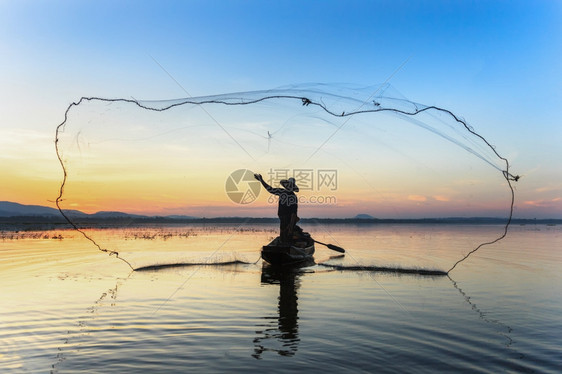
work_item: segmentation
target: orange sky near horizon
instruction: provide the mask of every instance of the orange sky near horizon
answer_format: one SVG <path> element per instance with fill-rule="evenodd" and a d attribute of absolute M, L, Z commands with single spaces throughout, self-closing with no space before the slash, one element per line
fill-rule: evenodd
<path fill-rule="evenodd" d="M 190 177 L 186 174 L 177 175 L 162 172 L 157 175 L 151 173 L 123 172 L 120 176 L 111 171 L 109 176 L 97 173 L 93 175 L 81 174 L 78 181 L 74 180 L 75 174 L 70 170 L 61 206 L 65 209 L 77 209 L 89 214 L 99 211 L 120 211 L 137 214 L 160 215 L 182 214 L 202 217 L 225 216 L 276 216 L 275 200 L 261 187 L 258 199 L 250 204 L 237 204 L 230 200 L 224 187 L 231 168 L 192 174 L 198 177 Z M 304 217 L 350 217 L 364 213 L 379 217 L 427 217 L 481 215 L 505 215 L 508 199 L 506 188 L 498 188 L 495 193 L 499 198 L 492 197 L 485 184 L 464 191 L 453 185 L 442 185 L 436 190 L 434 183 L 417 182 L 415 190 L 411 184 L 406 187 L 391 181 L 373 186 L 368 185 L 357 176 L 347 175 L 340 170 L 337 189 L 321 188 L 304 189 L 298 194 L 300 198 L 300 214 Z M 26 194 L 30 197 L 39 191 L 50 187 L 53 192 L 58 192 L 58 181 L 53 180 L 40 183 L 23 183 L 31 188 L 27 191 L 19 189 L 19 196 Z M 248 187 L 241 183 L 241 190 Z M 11 188 L 18 189 L 17 183 Z M 268 179 L 266 170 L 264 178 Z"/>
<path fill-rule="evenodd" d="M 161 193 L 159 184 L 144 185 L 142 180 L 135 182 L 125 175 L 123 185 L 109 185 L 104 180 L 94 183 L 69 183 L 63 202 L 63 208 L 80 210 L 90 214 L 100 211 L 123 211 L 128 213 L 157 215 L 182 214 L 211 217 L 216 216 L 275 216 L 276 210 L 267 200 L 268 195 L 263 189 L 257 200 L 251 204 L 241 205 L 231 202 L 225 191 L 226 172 L 211 179 L 213 186 L 208 183 L 197 186 L 180 183 L 167 184 L 166 193 Z M 462 198 L 461 194 L 451 186 L 439 191 L 423 191 L 419 193 L 393 193 L 391 183 L 384 187 L 380 186 L 375 190 L 366 185 L 355 190 L 341 187 L 336 191 L 321 191 L 303 191 L 299 194 L 303 200 L 300 205 L 300 214 L 304 217 L 351 217 L 364 212 L 380 218 L 392 217 L 461 216 L 503 216 L 508 206 L 508 191 L 498 179 L 497 197 L 489 196 L 482 190 L 479 198 Z M 54 206 L 62 178 L 62 170 L 51 154 L 44 158 L 39 157 L 32 165 L 40 164 L 44 166 L 36 169 L 24 166 L 30 160 L 3 160 L 0 166 L 0 172 L 3 176 L 0 188 L 2 200 L 34 205 Z M 562 207 L 561 198 L 527 199 L 516 190 L 515 217 L 535 217 L 540 210 L 540 217 L 558 217 Z M 310 203 L 311 196 L 324 198 L 335 197 L 337 204 Z M 543 188 L 535 196 L 548 195 L 552 190 Z M 197 194 L 197 200 L 185 198 Z"/>

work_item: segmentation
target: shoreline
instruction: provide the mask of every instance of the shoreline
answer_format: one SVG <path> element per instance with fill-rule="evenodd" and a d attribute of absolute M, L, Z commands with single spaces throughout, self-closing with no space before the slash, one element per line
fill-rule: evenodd
<path fill-rule="evenodd" d="M 119 217 L 105 218 L 82 217 L 76 218 L 70 217 L 79 228 L 93 228 L 102 229 L 106 228 L 139 227 L 150 225 L 188 225 L 223 224 L 278 224 L 278 218 L 264 217 L 225 217 L 203 218 L 191 218 L 187 219 L 164 217 L 138 217 L 123 216 Z M 301 218 L 300 224 L 355 225 L 363 226 L 378 225 L 498 225 L 504 225 L 508 222 L 505 218 L 467 217 L 453 217 L 449 218 L 412 218 L 406 219 L 324 218 Z M 51 216 L 17 216 L 13 217 L 0 217 L 0 231 L 44 231 L 62 229 L 74 229 L 63 217 Z M 511 220 L 511 225 L 543 225 L 554 226 L 562 224 L 562 219 L 533 219 L 515 218 Z"/>

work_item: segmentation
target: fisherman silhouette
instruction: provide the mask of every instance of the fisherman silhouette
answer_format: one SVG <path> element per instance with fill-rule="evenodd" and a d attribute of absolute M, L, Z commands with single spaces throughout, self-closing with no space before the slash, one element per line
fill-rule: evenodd
<path fill-rule="evenodd" d="M 290 238 L 291 238 L 296 224 L 299 219 L 297 215 L 298 205 L 298 199 L 295 192 L 299 192 L 299 189 L 295 182 L 294 178 L 285 179 L 280 181 L 280 183 L 283 188 L 274 188 L 265 182 L 261 174 L 254 174 L 254 176 L 264 187 L 267 191 L 279 197 L 278 212 L 278 216 L 280 220 L 280 238 L 282 242 L 290 242 Z"/>

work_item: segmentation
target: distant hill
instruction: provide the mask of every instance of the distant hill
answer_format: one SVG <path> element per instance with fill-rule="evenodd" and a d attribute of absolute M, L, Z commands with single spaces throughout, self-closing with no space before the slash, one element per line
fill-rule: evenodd
<path fill-rule="evenodd" d="M 60 215 L 60 213 L 57 209 L 43 206 L 33 205 L 25 205 L 12 202 L 4 201 L 0 201 L 0 217 L 27 216 L 47 216 Z"/>
<path fill-rule="evenodd" d="M 0 217 L 31 217 L 62 218 L 61 214 L 58 209 L 44 206 L 34 205 L 27 205 L 6 201 L 0 201 Z M 143 219 L 156 218 L 152 216 L 138 215 L 115 211 L 102 211 L 91 214 L 89 214 L 76 210 L 63 210 L 65 214 L 72 218 L 82 218 L 87 219 L 102 220 L 106 219 L 110 220 L 117 219 Z M 171 219 L 180 219 L 185 220 L 192 219 L 196 219 L 196 217 L 181 215 L 170 215 L 162 218 Z"/>
<path fill-rule="evenodd" d="M 87 215 L 88 216 L 94 218 L 106 219 L 119 218 L 140 218 L 145 217 L 147 216 L 130 214 L 116 211 L 100 211 L 93 214 Z"/>
<path fill-rule="evenodd" d="M 368 214 L 359 214 L 355 216 L 354 219 L 374 219 L 376 218 Z"/>
<path fill-rule="evenodd" d="M 31 217 L 50 217 L 54 216 L 59 217 L 62 216 L 58 209 L 44 206 L 34 205 L 25 205 L 17 203 L 5 201 L 0 201 L 0 217 L 18 217 L 22 216 Z M 120 212 L 98 212 L 94 214 L 87 214 L 77 210 L 63 210 L 67 215 L 75 218 L 80 217 L 108 218 L 121 217 L 142 217 Z"/>

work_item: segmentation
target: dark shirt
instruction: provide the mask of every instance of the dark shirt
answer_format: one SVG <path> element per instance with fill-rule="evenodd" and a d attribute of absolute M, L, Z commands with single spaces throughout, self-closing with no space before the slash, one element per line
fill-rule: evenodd
<path fill-rule="evenodd" d="M 297 214 L 298 206 L 298 199 L 295 193 L 286 189 L 282 188 L 273 188 L 266 183 L 262 182 L 267 191 L 275 195 L 279 196 L 278 216 L 283 216 L 288 215 Z"/>

